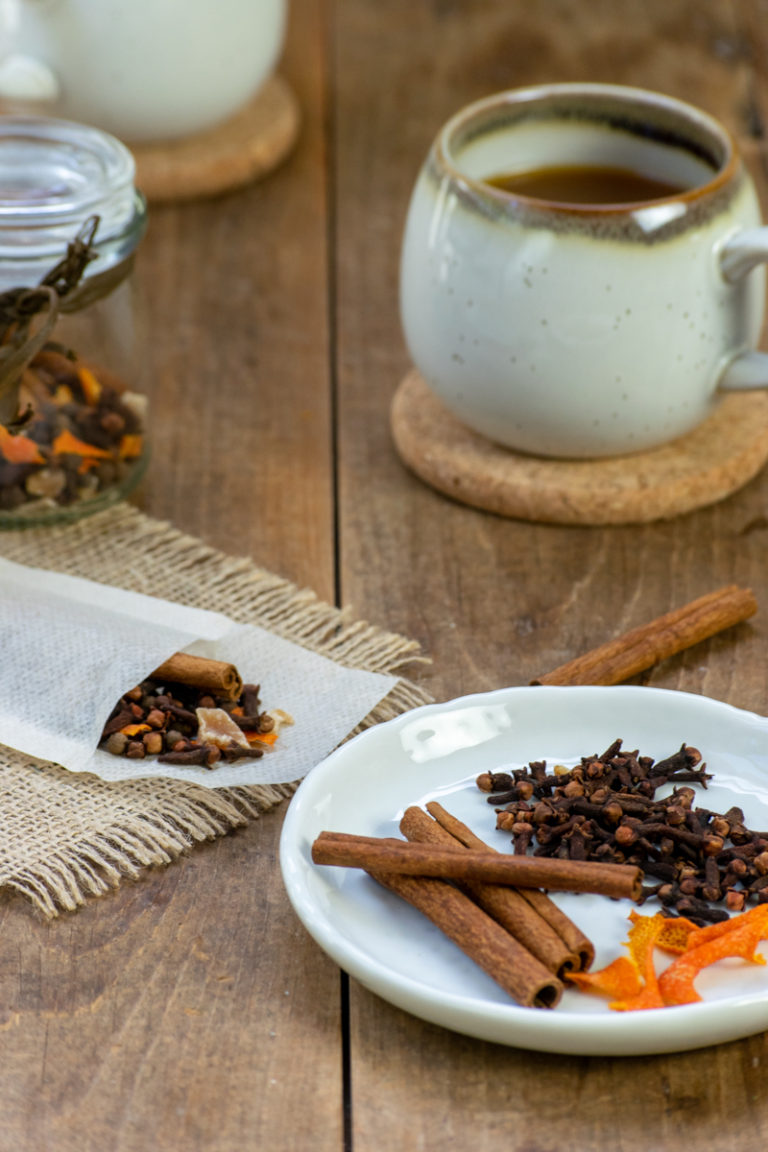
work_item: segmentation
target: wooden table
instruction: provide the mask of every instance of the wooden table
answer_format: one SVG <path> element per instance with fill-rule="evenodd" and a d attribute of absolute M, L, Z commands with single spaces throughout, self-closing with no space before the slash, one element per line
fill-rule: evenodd
<path fill-rule="evenodd" d="M 282 71 L 301 100 L 304 128 L 293 157 L 267 181 L 213 202 L 155 209 L 136 275 L 145 294 L 147 383 L 153 411 L 154 457 L 141 497 L 144 509 L 232 554 L 244 555 L 376 624 L 418 639 L 434 662 L 418 676 L 437 699 L 526 681 L 601 641 L 726 582 L 749 584 L 768 607 L 768 474 L 719 505 L 675 521 L 640 527 L 569 528 L 503 520 L 447 501 L 405 472 L 388 432 L 388 404 L 408 364 L 398 320 L 397 271 L 401 229 L 414 176 L 436 128 L 461 104 L 490 92 L 536 81 L 587 79 L 643 85 L 692 100 L 722 118 L 741 139 L 754 174 L 765 191 L 768 90 L 768 4 L 763 0 L 544 0 L 294 0 Z M 71 914 L 45 924 L 19 896 L 0 899 L 0 1151 L 12 1152 L 231 1152 L 254 1149 L 375 1152 L 417 1149 L 618 1150 L 759 1149 L 768 1138 L 765 1035 L 693 1053 L 638 1059 L 573 1059 L 480 1043 L 410 1018 L 346 978 L 311 940 L 288 906 L 275 860 L 283 809 Z M 762 713 L 768 708 L 768 646 L 763 613 L 753 622 L 658 666 L 643 682 L 702 694 Z"/>

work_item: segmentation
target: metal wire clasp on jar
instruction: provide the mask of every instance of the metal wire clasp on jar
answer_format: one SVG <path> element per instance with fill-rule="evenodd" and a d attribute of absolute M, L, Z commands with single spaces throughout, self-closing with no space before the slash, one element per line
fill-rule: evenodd
<path fill-rule="evenodd" d="M 109 506 L 135 488 L 147 465 L 146 398 L 138 392 L 131 274 L 136 250 L 147 225 L 144 199 L 134 186 L 133 156 L 118 140 L 98 130 L 71 122 L 30 117 L 0 119 L 0 463 L 0 528 L 76 518 Z"/>

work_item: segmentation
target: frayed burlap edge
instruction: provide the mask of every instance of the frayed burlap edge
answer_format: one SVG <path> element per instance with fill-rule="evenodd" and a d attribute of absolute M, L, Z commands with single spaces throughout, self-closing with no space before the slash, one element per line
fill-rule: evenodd
<path fill-rule="evenodd" d="M 169 864 L 195 845 L 247 824 L 291 796 L 298 784 L 212 789 L 168 779 L 145 779 L 111 783 L 86 775 L 77 775 L 4 749 L 0 758 L 0 780 L 7 782 L 0 796 L 0 886 L 23 894 L 46 918 L 79 907 L 90 897 L 103 895 L 127 877 L 137 879 L 145 868 Z M 0 555 L 23 564 L 50 569 L 223 613 L 238 622 L 258 625 L 344 665 L 400 677 L 392 690 L 351 734 L 430 701 L 428 693 L 400 674 L 407 665 L 425 661 L 416 642 L 355 619 L 350 610 L 340 610 L 245 559 L 230 557 L 126 504 L 73 524 L 28 529 L 0 535 Z M 3 844 L 3 807 L 14 799 L 29 806 L 34 832 Z M 37 828 L 35 805 L 45 814 Z"/>

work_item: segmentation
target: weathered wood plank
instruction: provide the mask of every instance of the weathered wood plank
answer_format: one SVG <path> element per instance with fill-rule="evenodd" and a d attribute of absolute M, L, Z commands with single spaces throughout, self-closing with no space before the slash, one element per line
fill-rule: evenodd
<path fill-rule="evenodd" d="M 0 899 L 0 1060 L 4 1073 L 0 1103 L 0 1151 L 15 1152 L 240 1152 L 241 1148 L 339 1150 L 342 1142 L 342 1068 L 338 970 L 312 943 L 288 905 L 276 861 L 282 812 L 276 809 L 241 832 L 195 850 L 190 856 L 48 925 L 20 897 Z M 154 454 L 142 497 L 145 510 L 234 555 L 245 555 L 333 600 L 333 526 L 327 302 L 324 0 L 294 0 L 283 71 L 302 102 L 303 128 L 298 150 L 282 170 L 263 183 L 214 202 L 155 209 L 136 275 L 146 303 L 145 382 L 152 406 Z"/>
<path fill-rule="evenodd" d="M 416 1021 L 379 1001 L 365 990 L 356 990 L 354 1030 L 356 1043 L 353 1107 L 357 1148 L 391 1152 L 406 1147 L 435 1150 L 448 1145 L 498 1150 L 508 1147 L 533 1152 L 570 1148 L 585 1152 L 667 1150 L 701 1142 L 716 1152 L 753 1152 L 768 1135 L 768 1119 L 760 1087 L 767 1049 L 763 1036 L 693 1053 L 641 1058 L 589 1059 L 522 1052 L 461 1037 Z"/>
<path fill-rule="evenodd" d="M 407 475 L 392 448 L 387 407 L 408 362 L 398 324 L 397 279 L 400 234 L 415 173 L 438 126 L 462 104 L 496 90 L 534 82 L 585 79 L 652 87 L 697 103 L 720 117 L 755 153 L 755 72 L 760 60 L 739 4 L 639 2 L 513 4 L 485 0 L 388 5 L 386 22 L 374 0 L 339 0 L 336 33 L 339 405 L 341 584 L 343 595 L 360 612 L 421 640 L 435 662 L 426 680 L 438 698 L 527 681 L 538 672 L 730 580 L 753 586 L 761 604 L 768 604 L 765 553 L 765 476 L 722 504 L 673 522 L 613 529 L 573 529 L 507 521 L 450 503 Z M 702 1052 L 637 1060 L 575 1060 L 486 1045 L 423 1024 L 386 1005 L 352 982 L 352 1122 L 357 1152 L 408 1147 L 434 1151 L 447 1145 L 478 1148 L 668 1150 L 697 1139 L 718 1150 L 755 1147 L 768 1131 L 768 1112 L 759 1083 L 767 1046 L 763 1036 Z M 763 617 L 665 663 L 646 678 L 652 684 L 696 692 L 765 712 L 768 660 Z"/>
<path fill-rule="evenodd" d="M 293 6 L 286 49 L 280 69 L 299 99 L 303 123 L 296 149 L 279 170 L 254 185 L 211 201 L 151 209 L 149 230 L 138 257 L 138 280 L 142 295 L 147 369 L 144 383 L 153 410 L 153 457 L 143 491 L 144 510 L 234 555 L 244 555 L 333 600 L 333 497 L 326 287 L 329 275 L 326 229 L 324 1 L 306 0 Z"/>
<path fill-rule="evenodd" d="M 591 5 L 588 22 L 582 6 L 556 2 L 530 11 L 483 3 L 391 7 L 388 22 L 378 21 L 376 4 L 341 5 L 338 77 L 339 105 L 339 259 L 340 485 L 343 553 L 342 588 L 347 601 L 380 605 L 392 627 L 420 636 L 434 657 L 436 691 L 458 692 L 502 682 L 523 682 L 547 660 L 582 647 L 710 586 L 712 573 L 690 563 L 673 542 L 681 535 L 681 523 L 607 531 L 575 531 L 499 520 L 450 503 L 405 474 L 392 446 L 387 422 L 390 399 L 408 364 L 398 319 L 397 280 L 400 234 L 411 186 L 428 144 L 444 117 L 464 102 L 499 86 L 511 53 L 521 67 L 509 69 L 509 79 L 519 83 L 575 76 L 641 84 L 657 80 L 655 43 L 666 55 L 673 10 L 677 30 L 687 25 L 680 10 L 686 8 L 691 29 L 668 76 L 667 90 L 693 98 L 731 85 L 718 110 L 725 121 L 737 122 L 749 84 L 743 54 L 719 55 L 721 44 L 740 40 L 727 4 L 708 6 L 703 28 L 698 5 Z M 668 575 L 670 542 L 685 569 L 672 590 Z M 743 523 L 750 519 L 750 490 L 737 496 L 729 508 L 745 508 Z M 613 46 L 625 42 L 621 71 Z M 488 626 L 488 619 L 509 622 L 509 629 Z M 735 530 L 740 514 L 729 514 L 730 531 Z M 577 71 L 581 42 L 589 48 Z M 489 62 L 492 45 L 497 59 L 495 72 Z M 643 556 L 641 571 L 628 557 Z M 524 53 L 518 47 L 520 37 L 530 46 Z"/>
<path fill-rule="evenodd" d="M 239 1152 L 246 1138 L 263 1147 L 339 1148 L 341 1117 L 341 1060 L 338 1048 L 338 976 L 334 967 L 313 945 L 288 906 L 275 862 L 282 814 L 275 809 L 244 830 L 196 850 L 180 863 L 158 870 L 73 914 L 45 923 L 19 898 L 5 898 L 0 906 L 0 1050 L 5 1085 L 0 1104 L 0 1148 L 5 1152 L 104 1152 L 142 1152 L 149 1147 L 166 1152 Z"/>

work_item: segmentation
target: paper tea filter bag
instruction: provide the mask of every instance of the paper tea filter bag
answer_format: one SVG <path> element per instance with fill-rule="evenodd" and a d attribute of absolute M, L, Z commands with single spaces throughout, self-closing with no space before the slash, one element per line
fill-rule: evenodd
<path fill-rule="evenodd" d="M 236 624 L 224 615 L 0 560 L 0 743 L 71 770 L 92 772 L 109 781 L 151 775 L 189 780 L 212 787 L 288 782 L 299 779 L 326 756 L 394 686 L 396 678 L 344 667 L 258 627 Z M 260 684 L 263 708 L 280 708 L 291 714 L 295 725 L 282 731 L 274 750 L 257 759 L 244 760 L 209 770 L 113 756 L 97 748 L 103 726 L 118 698 L 178 650 L 235 663 L 244 681 Z"/>

